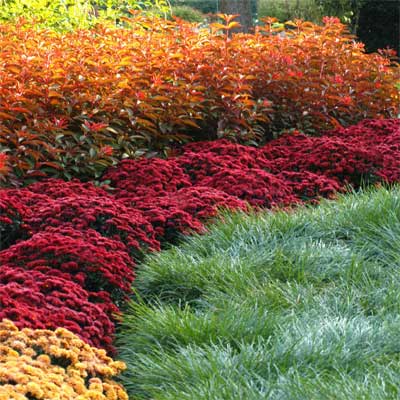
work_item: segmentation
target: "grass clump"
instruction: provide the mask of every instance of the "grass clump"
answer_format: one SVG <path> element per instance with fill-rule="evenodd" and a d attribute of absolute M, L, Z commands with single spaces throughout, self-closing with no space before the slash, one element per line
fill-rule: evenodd
<path fill-rule="evenodd" d="M 139 270 L 136 282 L 137 301 L 131 303 L 121 327 L 119 338 L 121 356 L 129 365 L 122 382 L 134 398 L 162 400 L 183 399 L 391 399 L 398 398 L 400 385 L 399 333 L 400 327 L 400 278 L 398 271 L 400 252 L 400 188 L 374 190 L 339 198 L 337 202 L 324 202 L 317 208 L 300 208 L 293 212 L 262 213 L 247 215 L 240 213 L 223 215 L 222 221 L 210 228 L 206 235 L 189 237 L 179 246 L 149 257 Z"/>

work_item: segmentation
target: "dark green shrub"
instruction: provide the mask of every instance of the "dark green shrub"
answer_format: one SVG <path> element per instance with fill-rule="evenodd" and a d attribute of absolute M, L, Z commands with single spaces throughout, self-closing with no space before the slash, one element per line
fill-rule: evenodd
<path fill-rule="evenodd" d="M 190 22 L 199 22 L 199 23 L 204 21 L 206 17 L 202 12 L 196 9 L 189 6 L 183 5 L 181 6 L 173 6 L 171 10 L 171 16 L 174 16 Z"/>
<path fill-rule="evenodd" d="M 180 6 L 187 6 L 198 10 L 205 14 L 208 13 L 216 13 L 219 11 L 218 8 L 218 1 L 216 0 L 171 0 L 170 2 L 173 7 Z"/>

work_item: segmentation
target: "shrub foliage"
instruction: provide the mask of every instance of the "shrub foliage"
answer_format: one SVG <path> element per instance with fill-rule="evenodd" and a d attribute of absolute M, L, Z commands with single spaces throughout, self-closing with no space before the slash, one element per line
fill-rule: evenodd
<path fill-rule="evenodd" d="M 45 175 L 67 177 L 99 177 L 102 171 L 122 158 L 135 156 L 170 146 L 171 142 L 193 139 L 206 139 L 228 136 L 241 140 L 268 138 L 286 128 L 297 128 L 309 133 L 318 133 L 325 128 L 351 124 L 365 118 L 397 117 L 399 100 L 395 83 L 399 71 L 397 63 L 382 55 L 364 53 L 363 46 L 347 33 L 345 26 L 333 18 L 326 18 L 323 27 L 300 21 L 288 22 L 284 31 L 275 27 L 273 19 L 269 19 L 253 35 L 227 34 L 236 23 L 226 16 L 226 24 L 214 23 L 207 29 L 182 21 L 174 22 L 137 15 L 129 21 L 130 29 L 99 26 L 90 30 L 79 30 L 61 34 L 44 30 L 37 30 L 22 21 L 0 25 L 0 143 L 2 151 L 9 155 L 8 162 L 17 176 L 34 177 Z"/>

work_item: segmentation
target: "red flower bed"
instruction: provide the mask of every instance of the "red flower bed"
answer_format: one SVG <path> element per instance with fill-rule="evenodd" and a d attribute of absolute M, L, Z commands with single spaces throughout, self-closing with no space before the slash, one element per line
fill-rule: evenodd
<path fill-rule="evenodd" d="M 172 159 L 166 160 L 154 158 L 155 159 L 123 160 L 117 167 L 109 169 L 103 177 L 103 180 L 110 181 L 110 185 L 115 188 L 119 189 L 118 191 L 120 198 L 124 192 L 130 197 L 134 196 L 149 197 L 175 192 L 181 188 L 191 186 L 190 180 L 178 163 Z"/>
<path fill-rule="evenodd" d="M 335 178 L 344 184 L 349 183 L 357 187 L 361 184 L 362 179 L 370 179 L 376 176 L 376 172 L 382 164 L 383 158 L 382 154 L 375 149 L 365 145 L 362 138 L 356 137 L 350 139 L 333 137 L 313 138 L 301 136 L 285 136 L 264 147 L 263 152 L 268 159 L 273 159 L 273 164 L 271 170 L 275 173 L 282 171 L 289 171 L 302 172 L 306 171 L 325 175 L 326 177 Z"/>
<path fill-rule="evenodd" d="M 93 197 L 99 196 L 100 197 L 110 197 L 106 191 L 90 182 L 84 183 L 76 179 L 69 181 L 64 181 L 60 179 L 50 179 L 52 178 L 33 183 L 29 185 L 29 191 L 38 194 L 44 194 L 52 199 L 56 199 L 66 197 L 84 196 Z"/>
<path fill-rule="evenodd" d="M 5 190 L 1 190 L 0 193 L 0 250 L 6 248 L 12 244 L 17 240 L 25 237 L 25 232 L 23 222 L 23 217 L 27 215 L 28 211 L 26 207 L 22 203 L 17 200 L 12 198 Z"/>
<path fill-rule="evenodd" d="M 93 194 L 77 194 L 72 191 L 71 196 L 57 197 L 56 187 L 61 186 L 61 190 L 65 190 L 65 182 L 58 180 L 52 180 L 53 198 L 39 194 L 36 199 L 36 193 L 30 193 L 26 196 L 26 191 L 22 192 L 24 197 L 19 200 L 23 202 L 27 198 L 30 204 L 31 213 L 24 221 L 32 233 L 39 232 L 49 226 L 58 227 L 71 226 L 78 230 L 93 229 L 102 235 L 124 243 L 133 257 L 139 257 L 144 250 L 159 250 L 159 244 L 155 237 L 154 229 L 139 210 L 126 206 L 107 195 L 99 196 L 97 192 Z M 35 191 L 41 186 L 45 187 L 47 183 L 34 186 Z M 13 197 L 17 197 L 18 193 L 14 191 Z"/>
<path fill-rule="evenodd" d="M 200 181 L 200 184 L 209 187 L 218 188 L 227 193 L 234 196 L 247 201 L 253 206 L 257 206 L 270 208 L 281 205 L 287 205 L 296 201 L 285 181 L 261 169 L 250 168 L 248 169 L 224 169 L 212 176 L 207 177 Z"/>
<path fill-rule="evenodd" d="M 174 242 L 177 237 L 182 234 L 187 234 L 195 232 L 202 232 L 204 228 L 202 221 L 206 220 L 216 215 L 218 208 L 224 207 L 230 209 L 247 209 L 247 203 L 220 190 L 204 186 L 184 187 L 176 192 L 169 193 L 155 198 L 152 196 L 130 198 L 125 190 L 121 193 L 117 192 L 116 197 L 121 201 L 130 204 L 135 204 L 135 207 L 141 210 L 145 216 L 153 226 L 157 233 L 157 238 L 163 242 Z M 124 197 L 119 198 L 120 194 Z"/>
<path fill-rule="evenodd" d="M 285 181 L 287 185 L 296 197 L 303 201 L 308 201 L 315 202 L 322 197 L 329 198 L 333 198 L 337 192 L 343 191 L 343 189 L 338 181 L 338 180 L 327 177 L 322 174 L 317 174 L 306 171 L 301 172 L 289 171 L 284 171 L 276 175 L 280 178 Z"/>
<path fill-rule="evenodd" d="M 213 176 L 221 171 L 233 169 L 237 168 L 247 170 L 250 168 L 259 168 L 268 170 L 271 166 L 269 161 L 263 156 L 257 148 L 235 144 L 226 140 L 219 140 L 212 142 L 202 142 L 192 143 L 184 146 L 184 154 L 177 158 L 177 162 L 190 177 L 193 184 L 197 184 L 206 177 Z"/>
<path fill-rule="evenodd" d="M 130 292 L 130 287 L 134 277 L 133 270 L 133 262 L 126 252 L 118 250 L 110 250 L 94 245 L 80 237 L 73 237 L 53 231 L 44 231 L 35 234 L 29 239 L 20 242 L 0 252 L 0 264 L 7 264 L 11 266 L 23 268 L 27 270 L 41 270 L 45 267 L 59 270 L 69 275 L 70 279 L 78 283 L 85 289 L 89 291 L 108 291 L 115 300 L 120 300 Z"/>
<path fill-rule="evenodd" d="M 83 289 L 79 283 L 73 282 L 67 274 L 60 274 L 50 269 L 28 271 L 22 268 L 17 268 L 5 264 L 0 267 L 0 320 L 6 318 L 14 321 L 17 326 L 38 329 L 55 329 L 59 327 L 64 327 L 75 333 L 87 342 L 97 347 L 103 348 L 113 352 L 114 319 L 119 309 L 111 302 L 106 293 L 102 293 L 103 301 L 98 301 L 98 296 Z"/>
<path fill-rule="evenodd" d="M 70 329 L 91 344 L 112 350 L 111 343 L 114 330 L 114 315 L 129 294 L 134 275 L 134 260 L 142 255 L 143 251 L 159 249 L 162 242 L 173 242 L 179 235 L 204 231 L 204 221 L 215 216 L 219 207 L 247 210 L 248 206 L 267 207 L 285 206 L 306 201 L 316 202 L 321 197 L 331 198 L 339 191 L 345 191 L 349 185 L 356 187 L 369 182 L 400 182 L 400 120 L 367 120 L 355 126 L 335 130 L 318 137 L 309 137 L 296 131 L 285 135 L 259 148 L 242 146 L 223 140 L 189 144 L 177 151 L 175 156 L 165 160 L 155 158 L 151 159 L 125 160 L 104 175 L 102 188 L 77 181 L 67 182 L 51 179 L 32 184 L 25 189 L 0 190 L 0 213 L 1 245 L 5 247 L 0 253 L 0 316 L 14 320 L 21 327 L 25 326 L 36 328 L 61 326 Z"/>

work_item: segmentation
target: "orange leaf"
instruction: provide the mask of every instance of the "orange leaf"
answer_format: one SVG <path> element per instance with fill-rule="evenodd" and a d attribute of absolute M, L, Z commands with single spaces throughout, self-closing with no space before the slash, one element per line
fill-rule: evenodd
<path fill-rule="evenodd" d="M 32 114 L 32 110 L 31 112 L 29 109 L 21 107 L 13 107 L 9 109 L 13 111 L 18 111 L 24 113 Z"/>
<path fill-rule="evenodd" d="M 50 90 L 48 93 L 48 96 L 49 98 L 54 97 L 64 99 L 64 96 L 59 93 L 55 91 Z"/>
<path fill-rule="evenodd" d="M 186 125 L 192 126 L 192 127 L 196 128 L 200 128 L 195 122 L 189 119 L 180 119 L 181 120 L 178 120 Z"/>
<path fill-rule="evenodd" d="M 0 111 L 0 117 L 1 119 L 16 120 L 17 118 L 12 115 L 5 113 Z"/>
<path fill-rule="evenodd" d="M 136 120 L 136 122 L 143 126 L 151 127 L 155 127 L 155 124 L 152 122 L 142 118 L 137 117 Z"/>
<path fill-rule="evenodd" d="M 230 22 L 237 17 L 241 16 L 238 14 L 234 14 L 230 15 L 226 14 L 218 13 L 217 16 L 222 19 L 228 23 Z"/>
<path fill-rule="evenodd" d="M 163 101 L 170 101 L 170 98 L 169 98 L 165 96 L 158 96 L 160 95 L 152 97 L 152 100 Z"/>

